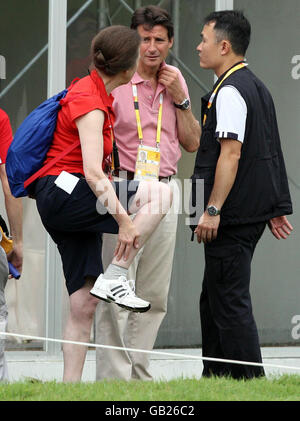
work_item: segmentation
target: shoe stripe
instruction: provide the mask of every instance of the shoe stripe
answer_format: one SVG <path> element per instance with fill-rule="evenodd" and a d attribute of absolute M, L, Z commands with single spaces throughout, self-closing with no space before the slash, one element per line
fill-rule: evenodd
<path fill-rule="evenodd" d="M 119 298 L 121 294 L 122 296 L 126 295 L 126 291 L 125 293 L 123 290 L 115 294 L 113 294 L 113 296 L 118 298 L 118 296 Z"/>
<path fill-rule="evenodd" d="M 122 296 L 126 295 L 126 291 L 127 290 L 123 289 L 116 292 L 113 292 L 112 295 L 116 297 L 120 297 L 120 294 L 122 294 Z"/>
<path fill-rule="evenodd" d="M 112 293 L 113 292 L 116 291 L 116 293 L 118 289 L 119 291 L 120 287 L 123 291 L 124 289 L 123 285 L 119 285 L 113 288 L 111 288 Z"/>
<path fill-rule="evenodd" d="M 127 290 L 123 287 L 119 288 L 118 289 L 113 291 L 111 288 L 111 291 L 114 295 L 115 294 L 119 294 L 117 293 Z"/>

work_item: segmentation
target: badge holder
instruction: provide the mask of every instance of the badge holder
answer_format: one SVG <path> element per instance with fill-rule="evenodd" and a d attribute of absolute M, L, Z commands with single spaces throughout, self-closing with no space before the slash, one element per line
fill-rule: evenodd
<path fill-rule="evenodd" d="M 136 117 L 138 133 L 138 136 L 140 143 L 138 147 L 135 170 L 134 180 L 139 181 L 145 180 L 152 181 L 154 180 L 159 181 L 160 161 L 160 142 L 161 134 L 162 116 L 163 94 L 160 94 L 160 102 L 159 107 L 157 127 L 156 142 L 156 147 L 151 147 L 143 144 L 143 136 L 140 117 L 139 109 L 139 105 L 137 95 L 137 89 L 136 85 L 132 85 L 133 92 L 134 106 Z"/>
<path fill-rule="evenodd" d="M 160 153 L 159 148 L 155 148 L 147 146 L 140 144 L 138 148 L 136 164 L 135 171 L 134 179 L 138 181 L 145 180 L 154 180 L 158 181 L 159 177 L 160 161 Z"/>

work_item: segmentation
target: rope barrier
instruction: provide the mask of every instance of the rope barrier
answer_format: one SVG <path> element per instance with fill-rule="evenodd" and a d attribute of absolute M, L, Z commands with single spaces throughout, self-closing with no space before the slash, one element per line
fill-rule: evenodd
<path fill-rule="evenodd" d="M 158 351 L 138 349 L 98 344 L 82 342 L 66 340 L 50 338 L 28 335 L 4 332 L 0 332 L 0 337 L 6 335 L 4 336 L 20 337 L 18 338 L 30 339 L 62 343 L 78 345 L 89 347 L 100 348 L 112 349 L 125 351 L 134 352 L 146 353 L 155 355 L 170 356 L 178 358 L 192 359 L 199 360 L 203 360 L 226 363 L 247 365 L 252 366 L 257 366 L 277 368 L 289 370 L 299 370 L 300 372 L 300 367 L 289 366 L 285 365 L 280 365 L 267 363 L 247 362 L 249 361 L 234 360 L 217 358 L 198 356 Z"/>

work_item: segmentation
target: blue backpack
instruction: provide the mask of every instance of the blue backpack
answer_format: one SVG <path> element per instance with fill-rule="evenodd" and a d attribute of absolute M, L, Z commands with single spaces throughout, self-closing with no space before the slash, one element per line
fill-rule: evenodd
<path fill-rule="evenodd" d="M 43 166 L 48 151 L 53 139 L 54 132 L 56 128 L 57 116 L 61 106 L 60 102 L 66 95 L 69 89 L 65 89 L 42 103 L 29 114 L 17 130 L 8 151 L 6 161 L 6 172 L 12 195 L 15 197 L 22 197 L 30 195 L 28 187 L 31 183 L 41 176 L 58 161 L 74 149 L 80 143 L 78 140 L 56 157 Z"/>

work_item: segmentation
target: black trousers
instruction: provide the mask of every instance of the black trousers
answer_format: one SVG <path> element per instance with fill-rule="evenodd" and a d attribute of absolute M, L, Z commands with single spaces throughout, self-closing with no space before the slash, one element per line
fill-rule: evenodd
<path fill-rule="evenodd" d="M 255 248 L 264 231 L 266 222 L 255 224 L 219 227 L 217 239 L 205 245 L 205 269 L 202 292 L 200 298 L 200 314 L 202 333 L 202 351 L 204 357 L 208 357 L 256 362 L 262 362 L 257 329 L 253 315 L 249 288 L 250 284 L 251 262 Z M 230 376 L 237 379 L 259 377 L 264 375 L 264 367 L 226 363 L 204 361 L 203 376 Z"/>

